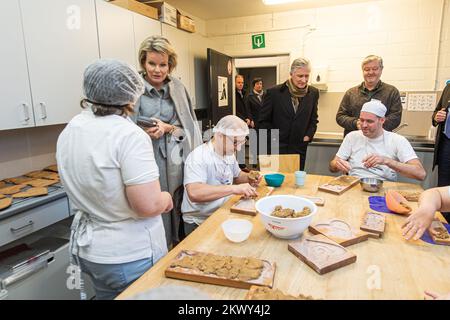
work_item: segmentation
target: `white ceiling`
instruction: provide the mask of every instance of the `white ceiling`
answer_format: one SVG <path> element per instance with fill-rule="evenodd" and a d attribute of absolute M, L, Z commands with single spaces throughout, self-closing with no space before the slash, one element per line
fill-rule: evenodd
<path fill-rule="evenodd" d="M 280 5 L 275 5 L 267 6 L 263 4 L 262 0 L 168 0 L 167 2 L 172 5 L 195 16 L 204 20 L 247 16 L 294 10 L 305 9 L 329 6 L 334 6 L 352 3 L 367 2 L 370 0 L 305 0 L 295 3 Z"/>

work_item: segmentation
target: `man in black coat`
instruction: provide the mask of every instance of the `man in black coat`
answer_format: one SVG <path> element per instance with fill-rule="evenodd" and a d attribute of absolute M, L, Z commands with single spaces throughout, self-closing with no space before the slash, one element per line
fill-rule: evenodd
<path fill-rule="evenodd" d="M 450 83 L 445 87 L 438 103 L 432 117 L 432 122 L 433 126 L 437 126 L 433 164 L 433 170 L 436 165 L 438 166 L 438 187 L 446 186 L 450 186 L 450 120 L 448 117 L 448 113 L 450 105 Z M 450 213 L 447 212 L 443 214 L 446 220 L 450 222 Z"/>
<path fill-rule="evenodd" d="M 245 103 L 245 91 L 243 90 L 244 82 L 244 77 L 241 75 L 236 75 L 235 78 L 235 84 L 236 116 L 237 116 L 246 122 L 249 127 L 253 127 L 253 122 L 249 111 Z"/>
<path fill-rule="evenodd" d="M 271 139 L 270 144 L 279 143 L 279 154 L 300 154 L 300 169 L 304 171 L 307 147 L 312 140 L 317 128 L 318 118 L 318 107 L 319 91 L 315 88 L 308 85 L 309 76 L 311 71 L 311 67 L 309 61 L 303 58 L 298 58 L 291 64 L 290 76 L 289 80 L 268 90 L 264 99 L 263 105 L 259 114 L 258 128 L 263 129 L 279 129 L 279 137 L 278 141 Z M 271 153 L 275 153 L 273 149 Z"/>

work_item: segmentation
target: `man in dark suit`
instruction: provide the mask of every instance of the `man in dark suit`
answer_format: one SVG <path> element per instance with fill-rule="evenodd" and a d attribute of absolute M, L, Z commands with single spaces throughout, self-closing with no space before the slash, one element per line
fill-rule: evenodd
<path fill-rule="evenodd" d="M 300 169 L 304 171 L 307 147 L 312 140 L 317 128 L 318 118 L 318 105 L 319 93 L 318 89 L 308 85 L 311 68 L 309 61 L 303 58 L 298 58 L 292 62 L 290 73 L 290 78 L 284 83 L 267 90 L 262 107 L 259 114 L 258 128 L 263 129 L 279 129 L 279 138 L 271 141 L 272 154 L 274 153 L 273 146 L 278 143 L 280 154 L 300 154 Z"/>
<path fill-rule="evenodd" d="M 249 111 L 245 103 L 245 92 L 243 88 L 244 84 L 244 77 L 241 75 L 236 75 L 235 78 L 235 84 L 236 116 L 237 116 L 246 122 L 246 123 L 249 127 L 253 127 L 253 122 Z"/>
<path fill-rule="evenodd" d="M 448 110 L 450 106 L 450 83 L 448 83 L 444 89 L 432 117 L 432 122 L 433 126 L 437 126 L 433 164 L 433 171 L 436 164 L 438 167 L 438 187 L 446 186 L 450 186 L 450 119 L 448 116 Z M 446 220 L 450 222 L 450 212 L 443 213 Z"/>

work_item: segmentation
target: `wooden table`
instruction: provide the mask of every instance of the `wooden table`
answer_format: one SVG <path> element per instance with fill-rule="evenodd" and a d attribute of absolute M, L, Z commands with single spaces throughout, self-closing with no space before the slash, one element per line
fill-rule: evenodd
<path fill-rule="evenodd" d="M 371 239 L 347 248 L 357 255 L 357 262 L 324 275 L 318 274 L 287 250 L 289 240 L 284 240 L 276 238 L 266 231 L 258 215 L 254 217 L 238 214 L 230 213 L 229 208 L 239 197 L 233 197 L 189 236 L 121 294 L 117 299 L 124 299 L 151 288 L 167 285 L 179 285 L 196 287 L 215 299 L 244 299 L 247 290 L 165 278 L 164 272 L 174 257 L 183 249 L 187 249 L 224 255 L 249 256 L 276 262 L 277 268 L 275 276 L 274 287 L 292 295 L 304 294 L 323 299 L 423 299 L 423 291 L 427 289 L 442 293 L 450 291 L 450 247 L 429 244 L 421 241 L 411 242 L 405 241 L 401 234 L 401 227 L 406 217 L 400 215 L 386 214 L 386 231 L 382 239 Z M 340 196 L 316 191 L 319 185 L 328 181 L 333 177 L 308 175 L 304 187 L 295 187 L 293 174 L 287 174 L 284 184 L 272 194 L 317 195 L 325 198 L 326 202 L 324 207 L 318 207 L 318 214 L 313 218 L 313 223 L 334 217 L 344 219 L 355 227 L 359 228 L 363 212 L 369 208 L 368 197 L 375 194 L 364 192 L 358 184 Z M 228 218 L 238 218 L 247 219 L 254 223 L 254 227 L 249 239 L 242 243 L 232 243 L 226 239 L 221 229 L 221 223 Z M 391 188 L 410 190 L 421 190 L 419 185 L 385 182 L 384 189 Z M 383 188 L 378 195 L 385 194 Z M 415 208 L 418 203 L 412 203 Z"/>

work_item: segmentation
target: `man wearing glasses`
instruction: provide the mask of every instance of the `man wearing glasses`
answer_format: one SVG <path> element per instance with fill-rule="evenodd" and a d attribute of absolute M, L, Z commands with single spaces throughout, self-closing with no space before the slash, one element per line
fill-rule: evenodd
<path fill-rule="evenodd" d="M 184 187 L 185 187 L 181 209 L 183 216 L 185 235 L 189 234 L 208 217 L 228 200 L 231 195 L 242 195 L 246 197 L 257 197 L 256 188 L 262 177 L 255 180 L 250 178 L 248 173 L 243 172 L 239 167 L 235 154 L 245 143 L 249 130 L 247 124 L 237 116 L 229 115 L 222 118 L 213 129 L 214 135 L 210 141 L 199 146 L 190 153 L 185 162 L 184 179 Z"/>
<path fill-rule="evenodd" d="M 379 100 L 387 107 L 386 120 L 384 124 L 384 130 L 391 131 L 399 126 L 401 120 L 402 110 L 400 95 L 398 89 L 391 85 L 383 82 L 380 79 L 383 69 L 383 61 L 381 57 L 374 55 L 370 55 L 363 59 L 362 66 L 363 76 L 364 80 L 361 84 L 350 89 L 346 92 L 342 100 L 336 116 L 336 120 L 339 125 L 344 128 L 344 136 L 353 131 L 360 130 L 361 128 L 359 117 L 360 112 L 363 104 L 373 99 Z"/>

